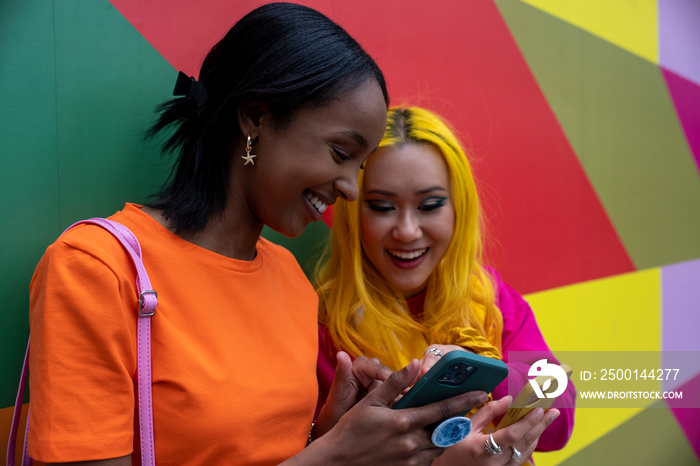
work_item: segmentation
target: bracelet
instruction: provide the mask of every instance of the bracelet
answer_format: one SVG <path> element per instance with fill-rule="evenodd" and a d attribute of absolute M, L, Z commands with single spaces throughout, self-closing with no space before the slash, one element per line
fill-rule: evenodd
<path fill-rule="evenodd" d="M 313 430 L 316 424 L 317 420 L 313 420 L 310 427 L 308 435 L 307 446 L 314 441 L 312 436 Z"/>

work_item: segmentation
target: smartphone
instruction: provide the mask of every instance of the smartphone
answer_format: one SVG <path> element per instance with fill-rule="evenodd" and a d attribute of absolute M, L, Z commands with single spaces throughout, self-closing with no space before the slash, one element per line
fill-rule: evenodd
<path fill-rule="evenodd" d="M 463 351 L 451 351 L 441 357 L 431 369 L 422 377 L 413 386 L 392 408 L 397 409 L 402 409 L 421 406 L 461 394 L 466 392 L 479 390 L 489 393 L 507 377 L 508 369 L 505 363 L 499 360 Z"/>
<path fill-rule="evenodd" d="M 532 386 L 528 381 L 513 402 L 509 409 L 496 427 L 496 430 L 504 428 L 516 422 L 537 407 L 541 407 L 546 411 L 553 403 L 556 398 L 538 398 Z M 535 380 L 541 391 L 545 391 L 543 385 L 551 379 L 550 386 L 551 391 L 555 391 L 557 387 L 557 379 L 551 376 L 539 376 L 530 380 Z M 561 364 L 560 367 L 564 370 L 567 375 L 567 379 L 571 377 L 572 373 L 572 369 L 566 364 Z"/>

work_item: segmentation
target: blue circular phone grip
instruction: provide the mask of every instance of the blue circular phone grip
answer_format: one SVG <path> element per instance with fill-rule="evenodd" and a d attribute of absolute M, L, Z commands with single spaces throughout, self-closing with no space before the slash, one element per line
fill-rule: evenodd
<path fill-rule="evenodd" d="M 438 424 L 433 431 L 431 438 L 432 443 L 436 446 L 443 448 L 451 446 L 466 438 L 470 432 L 472 424 L 471 420 L 469 418 L 462 416 L 457 416 L 447 419 Z"/>

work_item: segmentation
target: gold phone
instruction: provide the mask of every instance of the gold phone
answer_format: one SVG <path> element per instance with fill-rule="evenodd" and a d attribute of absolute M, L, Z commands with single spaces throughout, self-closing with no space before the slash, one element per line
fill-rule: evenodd
<path fill-rule="evenodd" d="M 537 407 L 541 407 L 546 411 L 553 403 L 556 398 L 538 398 L 531 384 L 528 381 L 515 399 L 507 412 L 496 427 L 496 430 L 504 428 L 516 422 Z M 544 391 L 544 384 L 549 380 L 554 392 L 557 388 L 557 379 L 551 376 L 539 376 L 530 380 L 535 380 L 541 391 Z M 567 379 L 571 378 L 572 372 L 570 367 L 564 363 L 559 366 L 564 370 L 567 375 Z"/>

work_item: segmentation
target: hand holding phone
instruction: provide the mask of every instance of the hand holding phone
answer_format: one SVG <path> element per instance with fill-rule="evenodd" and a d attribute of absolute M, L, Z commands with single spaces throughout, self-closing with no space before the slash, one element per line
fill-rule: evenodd
<path fill-rule="evenodd" d="M 501 382 L 506 378 L 508 371 L 506 364 L 499 360 L 463 351 L 451 351 L 441 357 L 429 371 L 415 383 L 413 387 L 394 405 L 394 409 L 400 409 L 421 406 L 467 392 L 480 390 L 489 393 Z"/>
<path fill-rule="evenodd" d="M 527 382 L 513 402 L 511 406 L 497 426 L 496 430 L 504 428 L 516 422 L 533 410 L 538 407 L 542 408 L 546 411 L 554 402 L 555 398 L 538 398 L 537 394 L 529 381 Z M 557 387 L 557 379 L 551 376 L 538 376 L 533 379 L 537 384 L 542 392 L 545 391 L 544 384 L 550 381 L 549 388 L 555 391 Z M 559 366 L 566 372 L 567 379 L 571 377 L 572 371 L 570 367 L 564 363 Z"/>
<path fill-rule="evenodd" d="M 508 373 L 508 368 L 502 361 L 460 350 L 450 352 L 442 356 L 428 372 L 416 382 L 412 388 L 394 405 L 392 409 L 402 409 L 421 406 L 471 391 L 482 391 L 489 393 L 501 382 L 505 379 Z M 435 445 L 441 447 L 450 446 L 462 440 L 469 432 L 471 428 L 471 421 L 465 417 L 466 411 L 456 416 L 448 419 L 433 427 L 432 440 Z"/>

